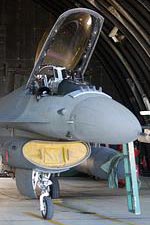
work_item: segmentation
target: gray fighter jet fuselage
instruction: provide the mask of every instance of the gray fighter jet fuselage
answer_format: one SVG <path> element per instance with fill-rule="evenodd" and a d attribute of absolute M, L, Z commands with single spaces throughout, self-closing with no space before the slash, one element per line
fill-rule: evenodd
<path fill-rule="evenodd" d="M 39 54 L 27 84 L 0 99 L 0 145 L 3 163 L 18 171 L 19 168 L 26 170 L 33 170 L 51 173 L 55 173 L 63 171 L 84 161 L 90 154 L 90 150 L 88 143 L 92 142 L 96 143 L 115 144 L 127 143 L 136 139 L 141 131 L 141 127 L 137 119 L 129 110 L 106 94 L 92 86 L 84 81 L 84 74 L 98 39 L 103 23 L 103 18 L 97 13 L 90 9 L 72 9 L 62 14 L 58 19 L 49 34 Z M 26 193 L 25 188 L 22 188 L 22 184 L 18 184 L 20 191 Z M 18 180 L 16 179 L 19 183 L 20 175 Z"/>

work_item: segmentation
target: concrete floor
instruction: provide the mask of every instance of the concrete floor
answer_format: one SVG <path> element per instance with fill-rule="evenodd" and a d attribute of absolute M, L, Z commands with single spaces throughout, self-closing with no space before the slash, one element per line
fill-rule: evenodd
<path fill-rule="evenodd" d="M 50 224 L 63 225 L 112 225 L 118 224 L 123 225 L 127 224 L 130 225 L 150 225 L 150 178 L 142 178 L 141 198 L 141 202 L 142 214 L 139 216 L 129 213 L 127 209 L 126 193 L 124 189 L 111 190 L 107 188 L 107 183 L 103 181 L 94 181 L 90 178 L 70 178 L 60 178 L 61 194 L 61 199 L 56 200 L 54 201 L 55 213 L 53 219 L 48 221 L 44 221 L 41 216 L 39 209 L 39 200 L 30 200 L 20 195 L 16 188 L 15 181 L 9 178 L 0 178 L 0 225 L 46 225 Z"/>

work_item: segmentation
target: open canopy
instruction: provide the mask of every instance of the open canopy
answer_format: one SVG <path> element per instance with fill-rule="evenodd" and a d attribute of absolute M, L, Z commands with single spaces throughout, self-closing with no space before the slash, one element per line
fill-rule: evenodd
<path fill-rule="evenodd" d="M 103 22 L 103 18 L 97 13 L 91 10 L 83 8 L 76 9 L 72 9 L 67 11 L 60 16 L 51 30 L 39 54 L 34 66 L 27 84 L 27 88 L 35 77 L 39 72 L 43 66 L 47 65 L 51 65 L 57 67 L 61 67 L 74 71 L 79 72 L 83 76 L 99 36 L 102 26 Z"/>

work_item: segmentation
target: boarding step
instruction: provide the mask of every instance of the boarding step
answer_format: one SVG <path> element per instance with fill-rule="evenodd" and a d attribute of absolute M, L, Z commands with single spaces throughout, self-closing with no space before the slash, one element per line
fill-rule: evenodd
<path fill-rule="evenodd" d="M 125 155 L 124 160 L 125 174 L 126 186 L 127 196 L 128 208 L 129 212 L 135 213 L 137 215 L 141 214 L 139 196 L 139 190 L 137 178 L 136 169 L 135 158 L 134 151 L 134 147 L 133 142 L 129 142 L 131 143 L 125 144 L 123 146 L 123 154 Z"/>

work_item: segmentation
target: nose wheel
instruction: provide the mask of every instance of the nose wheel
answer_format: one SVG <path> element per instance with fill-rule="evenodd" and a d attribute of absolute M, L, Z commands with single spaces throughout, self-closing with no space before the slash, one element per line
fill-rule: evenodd
<path fill-rule="evenodd" d="M 54 212 L 54 208 L 51 197 L 45 196 L 44 196 L 42 200 L 42 204 L 40 205 L 41 211 L 41 213 L 44 219 L 52 219 Z"/>

